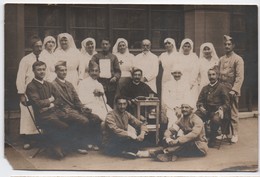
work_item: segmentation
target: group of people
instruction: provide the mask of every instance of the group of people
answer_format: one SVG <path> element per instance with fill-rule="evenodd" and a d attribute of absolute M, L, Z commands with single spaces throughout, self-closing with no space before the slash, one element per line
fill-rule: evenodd
<path fill-rule="evenodd" d="M 232 37 L 224 35 L 225 55 L 219 59 L 212 43 L 205 43 L 201 45 L 199 58 L 193 50 L 193 42 L 189 39 L 183 40 L 178 51 L 174 39 L 168 38 L 164 39 L 165 51 L 159 57 L 151 52 L 151 43 L 147 38 L 142 41 L 142 52 L 135 56 L 129 52 L 127 39 L 118 38 L 111 53 L 111 44 L 109 39 L 101 39 L 101 52 L 96 53 L 96 41 L 92 38 L 87 38 L 81 42 L 81 50 L 77 49 L 72 36 L 66 32 L 57 36 L 57 47 L 55 38 L 51 36 L 46 36 L 42 44 L 40 37 L 32 37 L 31 42 L 32 52 L 24 57 L 20 62 L 17 77 L 17 88 L 20 99 L 21 115 L 20 134 L 30 135 L 36 133 L 36 128 L 28 112 L 30 108 L 42 129 L 52 142 L 52 150 L 56 157 L 61 158 L 65 156 L 64 147 L 71 146 L 80 153 L 87 153 L 87 148 L 97 150 L 102 147 L 107 154 L 122 155 L 132 158 L 141 157 L 154 157 L 161 161 L 174 161 L 179 156 L 206 156 L 208 146 L 214 148 L 215 140 L 221 136 L 220 131 L 227 136 L 226 124 L 231 121 L 231 141 L 235 144 L 238 140 L 238 100 L 244 77 L 244 60 L 233 51 L 235 45 Z M 158 151 L 147 151 L 141 150 L 148 131 L 144 116 L 138 117 L 133 116 L 133 99 L 140 97 L 147 97 L 151 94 L 156 96 L 161 95 L 161 123 L 166 123 L 167 127 L 161 141 L 165 148 Z M 161 82 L 161 94 L 157 93 L 156 79 L 161 63 L 163 70 Z M 24 148 L 29 150 L 31 141 L 29 137 L 29 141 L 25 141 Z M 210 126 L 210 131 L 205 131 L 206 126 Z"/>

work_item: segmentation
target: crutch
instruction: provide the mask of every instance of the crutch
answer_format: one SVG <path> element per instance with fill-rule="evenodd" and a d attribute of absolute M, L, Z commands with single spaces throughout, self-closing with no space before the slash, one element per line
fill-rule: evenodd
<path fill-rule="evenodd" d="M 104 95 L 102 95 L 102 99 L 107 112 L 108 112 L 108 110 L 104 97 Z"/>

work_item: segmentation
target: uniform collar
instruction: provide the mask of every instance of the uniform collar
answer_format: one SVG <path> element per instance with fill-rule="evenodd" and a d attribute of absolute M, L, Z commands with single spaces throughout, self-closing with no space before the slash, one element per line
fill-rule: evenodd
<path fill-rule="evenodd" d="M 64 80 L 62 80 L 57 77 L 57 81 L 58 80 L 63 83 L 67 82 Z"/>
<path fill-rule="evenodd" d="M 214 86 L 218 83 L 218 79 L 216 82 L 212 84 L 210 82 L 209 84 L 212 88 Z"/>
<path fill-rule="evenodd" d="M 44 84 L 44 80 L 42 80 L 42 81 L 35 78 L 33 79 L 43 85 Z"/>

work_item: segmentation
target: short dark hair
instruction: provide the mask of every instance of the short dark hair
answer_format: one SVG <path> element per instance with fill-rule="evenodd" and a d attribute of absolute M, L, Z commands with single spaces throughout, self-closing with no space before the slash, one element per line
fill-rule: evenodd
<path fill-rule="evenodd" d="M 37 61 L 35 62 L 34 62 L 32 66 L 32 70 L 34 71 L 37 66 L 40 66 L 45 65 L 46 68 L 46 63 L 45 63 L 42 61 Z"/>
<path fill-rule="evenodd" d="M 40 37 L 34 35 L 34 36 L 31 37 L 30 42 L 32 48 L 33 48 L 36 42 L 41 41 Z"/>
<path fill-rule="evenodd" d="M 105 38 L 102 38 L 100 42 L 102 43 L 103 40 L 108 41 L 110 44 L 111 42 L 111 40 L 107 37 L 103 37 Z"/>
<path fill-rule="evenodd" d="M 127 101 L 128 103 L 128 98 L 125 96 L 121 95 L 117 95 L 115 98 L 115 103 L 117 103 L 119 99 L 123 99 Z"/>

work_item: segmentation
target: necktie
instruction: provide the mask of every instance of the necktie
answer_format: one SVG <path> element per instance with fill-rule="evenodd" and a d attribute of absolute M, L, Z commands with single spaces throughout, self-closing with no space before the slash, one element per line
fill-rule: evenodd
<path fill-rule="evenodd" d="M 39 61 L 39 55 L 36 55 L 36 61 Z"/>

